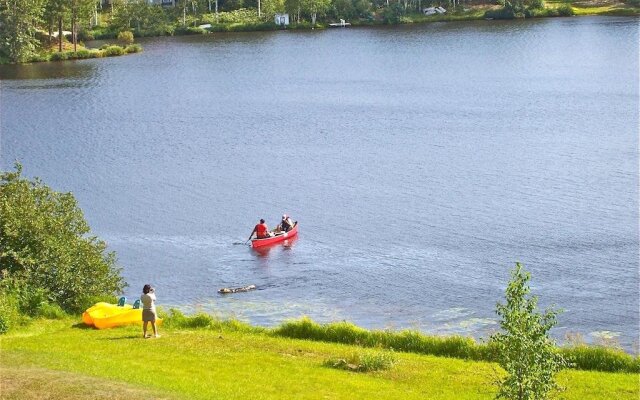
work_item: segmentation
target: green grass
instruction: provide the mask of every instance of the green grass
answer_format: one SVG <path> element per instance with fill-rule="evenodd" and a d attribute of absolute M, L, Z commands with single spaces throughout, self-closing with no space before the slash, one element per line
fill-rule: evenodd
<path fill-rule="evenodd" d="M 608 4 L 604 1 L 601 5 L 596 2 L 590 4 L 589 2 L 581 1 L 550 0 L 545 0 L 546 7 L 551 8 L 557 8 L 563 5 L 571 5 L 575 15 L 581 16 L 588 15 L 616 15 L 629 16 L 640 15 L 640 8 L 628 4 L 618 3 Z"/>
<path fill-rule="evenodd" d="M 70 320 L 40 320 L 23 329 L 1 336 L 0 379 L 3 389 L 3 398 L 43 398 L 46 393 L 49 399 L 82 398 L 109 398 L 226 399 L 230 398 L 279 399 L 288 398 L 329 399 L 491 399 L 496 391 L 491 383 L 499 372 L 496 364 L 397 352 L 393 353 L 393 365 L 387 369 L 360 373 L 326 367 L 327 360 L 343 358 L 351 353 L 373 354 L 371 364 L 380 361 L 380 350 L 366 350 L 356 346 L 277 337 L 265 332 L 254 332 L 242 324 L 225 324 L 199 317 L 193 325 L 205 327 L 189 330 L 168 325 L 161 327 L 162 338 L 142 340 L 141 328 L 136 326 L 106 330 L 87 329 Z M 638 399 L 638 374 L 576 371 L 571 370 L 560 373 L 559 381 L 568 388 L 563 397 L 567 399 Z M 32 397 L 27 396 L 23 388 L 29 388 Z M 20 378 L 19 384 L 11 379 Z"/>
<path fill-rule="evenodd" d="M 492 361 L 496 359 L 495 348 L 489 343 L 478 343 L 471 338 L 459 336 L 440 336 L 426 335 L 420 332 L 411 330 L 395 331 L 386 331 L 366 330 L 348 322 L 341 322 L 326 324 L 319 324 L 307 318 L 285 322 L 270 332 L 276 336 L 357 345 L 365 347 L 385 348 L 401 351 L 480 361 Z M 579 345 L 561 348 L 563 355 L 578 369 L 611 372 L 640 372 L 640 359 L 629 355 L 620 350 L 595 346 Z"/>

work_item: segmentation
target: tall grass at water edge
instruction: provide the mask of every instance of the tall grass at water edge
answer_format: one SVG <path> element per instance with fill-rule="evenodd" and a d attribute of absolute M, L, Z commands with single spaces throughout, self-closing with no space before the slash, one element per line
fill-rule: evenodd
<path fill-rule="evenodd" d="M 385 331 L 367 330 L 347 322 L 342 322 L 326 324 L 318 324 L 307 318 L 286 322 L 270 331 L 273 335 L 292 338 L 359 345 L 365 347 L 377 347 L 391 349 L 399 351 L 479 361 L 495 361 L 497 357 L 496 350 L 491 341 L 484 343 L 477 343 L 474 339 L 460 336 L 429 336 L 416 331 L 409 330 L 399 331 Z M 611 372 L 623 372 L 636 373 L 640 372 L 640 358 L 632 356 L 618 349 L 595 346 L 578 345 L 569 347 L 562 347 L 558 350 L 571 362 L 574 368 L 582 370 L 593 370 Z"/>
<path fill-rule="evenodd" d="M 257 327 L 235 320 L 222 320 L 207 314 L 201 313 L 190 316 L 186 316 L 179 311 L 172 309 L 165 319 L 164 325 L 168 327 L 189 329 L 200 328 L 222 331 L 226 330 L 243 332 L 262 333 L 280 337 L 356 345 L 369 348 L 390 349 L 397 351 L 469 360 L 494 362 L 497 358 L 496 349 L 492 342 L 480 343 L 469 337 L 457 336 L 440 336 L 426 335 L 415 330 L 392 331 L 367 330 L 348 322 L 340 322 L 325 324 L 319 324 L 306 317 L 298 320 L 288 321 L 274 328 Z M 599 346 L 589 346 L 580 344 L 567 347 L 560 347 L 559 351 L 570 361 L 575 369 L 611 372 L 619 372 L 640 373 L 640 358 L 632 356 L 618 349 Z"/>

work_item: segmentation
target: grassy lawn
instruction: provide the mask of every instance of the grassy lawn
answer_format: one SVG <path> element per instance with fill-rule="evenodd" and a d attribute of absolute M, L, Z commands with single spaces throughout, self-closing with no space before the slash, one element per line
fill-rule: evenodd
<path fill-rule="evenodd" d="M 286 398 L 331 399 L 343 398 L 356 399 L 491 399 L 496 391 L 491 382 L 498 372 L 494 364 L 396 352 L 397 364 L 389 370 L 365 373 L 359 373 L 329 368 L 323 365 L 328 358 L 345 357 L 354 352 L 373 351 L 345 345 L 279 338 L 264 334 L 203 330 L 162 330 L 162 337 L 157 339 L 142 339 L 139 326 L 99 331 L 75 325 L 75 321 L 39 321 L 25 330 L 0 337 L 0 399 L 69 399 L 119 399 L 151 397 L 169 399 L 225 399 L 230 398 L 277 399 Z M 638 374 L 564 371 L 558 379 L 568 389 L 562 396 L 567 399 L 637 399 L 640 392 Z"/>
<path fill-rule="evenodd" d="M 626 15 L 630 16 L 635 15 L 640 15 L 640 8 L 615 0 L 586 0 L 570 1 L 568 2 L 564 0 L 545 0 L 546 6 L 550 8 L 557 8 L 564 4 L 569 4 L 573 8 L 575 15 Z"/>

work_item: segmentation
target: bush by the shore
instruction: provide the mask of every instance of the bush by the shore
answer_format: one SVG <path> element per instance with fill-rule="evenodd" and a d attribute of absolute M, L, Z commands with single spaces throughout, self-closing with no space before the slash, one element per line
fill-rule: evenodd
<path fill-rule="evenodd" d="M 83 48 L 76 51 L 67 51 L 47 53 L 38 54 L 30 58 L 29 62 L 65 61 L 66 60 L 77 60 L 107 57 L 118 56 L 142 52 L 143 49 L 141 45 L 137 44 L 131 44 L 123 46 L 112 44 L 102 45 L 101 49 L 89 49 Z"/>

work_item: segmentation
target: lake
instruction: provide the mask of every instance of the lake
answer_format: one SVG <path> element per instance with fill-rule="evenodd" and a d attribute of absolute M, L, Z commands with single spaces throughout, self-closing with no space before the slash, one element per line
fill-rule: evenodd
<path fill-rule="evenodd" d="M 92 228 L 116 252 L 129 286 L 125 294 L 132 303 L 147 281 L 156 286 L 159 305 L 237 318 L 268 327 L 305 314 L 320 322 L 347 320 L 368 328 L 411 328 L 434 334 L 461 334 L 483 339 L 498 328 L 495 311 L 516 260 L 532 273 L 531 287 L 543 307 L 553 304 L 564 310 L 553 335 L 581 334 L 587 342 L 615 341 L 629 350 L 637 347 L 639 319 L 638 156 L 638 19 L 625 17 L 579 17 L 518 21 L 487 21 L 326 30 L 220 34 L 142 40 L 144 53 L 115 58 L 0 67 L 0 164 L 6 171 L 19 159 L 27 176 L 38 176 L 58 191 L 73 191 Z M 285 212 L 301 223 L 298 240 L 257 253 L 243 244 L 260 217 L 273 227 Z M 223 296 L 217 289 L 255 284 L 256 291 Z"/>

